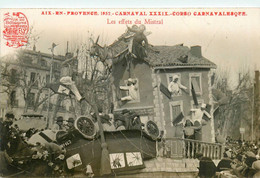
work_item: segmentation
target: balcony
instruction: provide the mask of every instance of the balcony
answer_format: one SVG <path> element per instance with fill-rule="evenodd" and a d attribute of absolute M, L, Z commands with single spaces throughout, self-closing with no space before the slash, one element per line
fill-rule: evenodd
<path fill-rule="evenodd" d="M 217 165 L 222 156 L 224 145 L 219 144 L 215 143 L 209 143 L 196 140 L 185 139 L 177 138 L 168 138 L 158 142 L 157 141 L 158 154 L 156 158 L 150 160 L 146 160 L 144 163 L 146 168 L 140 170 L 138 176 L 140 177 L 144 176 L 145 177 L 157 176 L 161 177 L 162 173 L 166 177 L 196 177 L 198 172 L 199 160 L 195 158 L 196 153 L 202 153 L 204 156 L 212 158 L 213 162 Z"/>
<path fill-rule="evenodd" d="M 203 155 L 204 156 L 209 157 L 214 160 L 218 160 L 222 158 L 223 153 L 224 145 L 216 143 L 209 143 L 196 140 L 187 139 L 175 138 L 166 138 L 165 141 L 161 143 L 161 147 L 162 153 L 163 154 L 159 156 L 170 158 L 189 159 L 196 159 L 196 153 L 202 153 Z"/>

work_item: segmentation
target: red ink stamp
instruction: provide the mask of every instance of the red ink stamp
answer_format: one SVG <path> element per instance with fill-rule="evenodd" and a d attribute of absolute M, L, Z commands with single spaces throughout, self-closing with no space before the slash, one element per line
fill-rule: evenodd
<path fill-rule="evenodd" d="M 28 41 L 28 36 L 27 36 L 29 29 L 29 23 L 27 17 L 21 12 L 17 12 L 9 13 L 9 12 L 4 14 L 4 24 L 3 37 L 6 41 L 7 39 L 6 46 L 17 48 L 21 46 L 24 46 Z"/>

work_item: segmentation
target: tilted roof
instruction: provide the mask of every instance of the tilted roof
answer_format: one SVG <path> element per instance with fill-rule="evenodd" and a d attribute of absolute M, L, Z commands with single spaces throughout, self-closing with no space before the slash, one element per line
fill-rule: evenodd
<path fill-rule="evenodd" d="M 216 68 L 216 64 L 215 64 L 206 58 L 200 55 L 199 57 L 195 55 L 192 53 L 190 48 L 186 46 L 183 46 L 183 44 L 177 44 L 179 45 L 169 46 L 155 46 L 149 45 L 148 49 L 147 50 L 147 57 L 144 58 L 144 62 L 145 61 L 151 66 L 159 68 L 171 68 L 178 67 L 182 68 L 186 67 L 211 68 Z M 123 38 L 119 38 L 119 39 L 109 46 L 109 47 L 113 49 L 114 57 L 116 58 L 128 51 L 128 43 Z"/>
<path fill-rule="evenodd" d="M 169 46 L 154 46 L 147 50 L 147 56 L 144 60 L 150 64 L 151 66 L 158 67 L 168 67 L 172 66 L 187 67 L 195 67 L 212 68 L 216 68 L 216 64 L 215 64 L 206 58 L 202 56 L 193 55 L 189 47 L 181 45 Z"/>

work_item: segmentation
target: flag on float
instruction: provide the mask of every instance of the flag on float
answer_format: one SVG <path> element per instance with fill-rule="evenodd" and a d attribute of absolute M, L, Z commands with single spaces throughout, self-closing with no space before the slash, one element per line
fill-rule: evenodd
<path fill-rule="evenodd" d="M 55 93 L 61 94 L 68 95 L 72 93 L 70 89 L 64 85 L 63 85 L 59 83 L 52 83 L 47 86 Z"/>

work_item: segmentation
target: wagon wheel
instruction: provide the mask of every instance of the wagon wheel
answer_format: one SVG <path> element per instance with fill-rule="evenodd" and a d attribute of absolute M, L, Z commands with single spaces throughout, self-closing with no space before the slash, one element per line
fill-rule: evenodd
<path fill-rule="evenodd" d="M 93 121 L 89 118 L 82 116 L 78 118 L 75 121 L 74 125 L 76 129 L 80 132 L 83 137 L 89 139 L 93 139 L 95 137 L 97 130 L 96 132 L 96 128 Z"/>
<path fill-rule="evenodd" d="M 157 139 L 159 136 L 159 129 L 155 122 L 154 122 L 150 120 L 151 121 L 147 121 L 145 125 L 145 129 L 146 133 L 154 139 Z"/>

